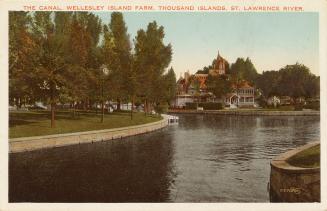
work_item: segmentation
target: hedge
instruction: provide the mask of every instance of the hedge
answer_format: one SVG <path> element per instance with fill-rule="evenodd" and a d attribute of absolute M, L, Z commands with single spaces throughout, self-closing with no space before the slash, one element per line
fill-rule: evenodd
<path fill-rule="evenodd" d="M 197 109 L 197 104 L 198 104 L 198 107 L 203 107 L 204 110 L 219 110 L 223 109 L 223 105 L 221 103 L 207 102 L 202 102 L 204 103 L 199 102 L 201 103 L 186 103 L 186 105 L 185 109 L 193 109 L 191 110 Z"/>
<path fill-rule="evenodd" d="M 155 112 L 160 114 L 165 113 L 167 113 L 169 105 L 168 107 L 168 104 L 161 104 L 163 105 L 158 105 L 154 107 Z"/>
<path fill-rule="evenodd" d="M 318 101 L 314 101 L 312 102 L 308 102 L 305 106 L 304 104 L 304 108 L 308 109 L 319 110 L 320 110 L 320 102 Z"/>

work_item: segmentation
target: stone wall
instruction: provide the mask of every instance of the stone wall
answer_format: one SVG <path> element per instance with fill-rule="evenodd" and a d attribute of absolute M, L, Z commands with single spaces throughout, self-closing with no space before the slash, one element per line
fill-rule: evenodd
<path fill-rule="evenodd" d="M 159 121 L 151 123 L 140 125 L 126 127 L 111 129 L 72 133 L 51 135 L 43 136 L 27 137 L 11 139 L 9 141 L 9 151 L 12 153 L 16 152 L 29 151 L 44 148 L 57 147 L 75 144 L 85 143 L 89 143 L 109 140 L 126 137 L 149 132 L 160 129 L 168 125 L 168 120 L 166 116 L 163 116 L 163 119 Z"/>
<path fill-rule="evenodd" d="M 284 153 L 272 160 L 271 165 L 271 170 L 269 186 L 270 198 L 270 202 L 320 202 L 320 168 L 306 168 L 296 167 L 291 165 L 286 162 L 287 159 L 298 153 L 315 145 L 319 144 L 319 142 L 314 142 Z"/>

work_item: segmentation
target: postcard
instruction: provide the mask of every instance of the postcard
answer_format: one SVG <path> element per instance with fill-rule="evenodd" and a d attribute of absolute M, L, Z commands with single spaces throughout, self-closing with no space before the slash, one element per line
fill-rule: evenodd
<path fill-rule="evenodd" d="M 327 56 L 326 39 L 327 4 L 325 0 L 309 1 L 305 0 L 289 1 L 179 0 L 133 1 L 129 0 L 97 1 L 54 1 L 0 0 L 1 36 L 1 114 L 1 187 L 0 210 L 236 210 L 327 210 L 326 189 L 326 60 Z"/>

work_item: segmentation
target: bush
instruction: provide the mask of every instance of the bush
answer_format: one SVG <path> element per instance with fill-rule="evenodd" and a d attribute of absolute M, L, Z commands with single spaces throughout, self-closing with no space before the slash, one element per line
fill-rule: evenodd
<path fill-rule="evenodd" d="M 268 107 L 267 102 L 263 96 L 260 96 L 258 100 L 257 98 L 257 101 L 260 107 L 265 108 L 267 108 Z"/>
<path fill-rule="evenodd" d="M 223 109 L 223 107 L 221 103 L 208 102 L 206 103 L 199 103 L 199 107 L 203 107 L 204 110 L 219 110 Z"/>
<path fill-rule="evenodd" d="M 197 108 L 197 104 L 195 103 L 186 103 L 185 109 L 190 110 L 198 109 Z"/>
<path fill-rule="evenodd" d="M 296 111 L 302 111 L 303 109 L 303 105 L 301 104 L 295 104 L 294 109 Z"/>
<path fill-rule="evenodd" d="M 303 107 L 307 109 L 320 110 L 320 102 L 318 101 L 311 101 L 313 102 L 309 102 Z"/>
<path fill-rule="evenodd" d="M 169 105 L 168 107 L 168 104 L 160 104 L 154 107 L 155 112 L 160 114 L 165 113 L 167 113 Z"/>

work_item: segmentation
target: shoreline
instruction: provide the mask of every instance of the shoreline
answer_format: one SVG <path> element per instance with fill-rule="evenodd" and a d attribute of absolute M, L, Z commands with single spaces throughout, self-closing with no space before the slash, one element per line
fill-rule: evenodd
<path fill-rule="evenodd" d="M 77 144 L 98 142 L 124 138 L 125 137 L 133 136 L 150 132 L 161 129 L 168 126 L 168 116 L 162 115 L 163 119 L 155 122 L 144 124 L 117 128 L 109 129 L 88 131 L 71 133 L 57 134 L 41 136 L 26 137 L 16 138 L 9 139 L 9 153 L 14 153 L 30 151 L 46 148 L 50 148 L 59 147 Z"/>
<path fill-rule="evenodd" d="M 245 110 L 237 109 L 232 109 L 228 110 L 205 110 L 201 111 L 195 110 L 172 110 L 168 111 L 168 114 L 200 114 L 204 115 L 208 114 L 223 115 L 230 115 L 249 116 L 320 116 L 320 111 L 315 111 L 311 110 L 305 111 L 278 111 L 274 110 L 270 111 L 264 110 L 259 110 L 243 109 Z"/>

